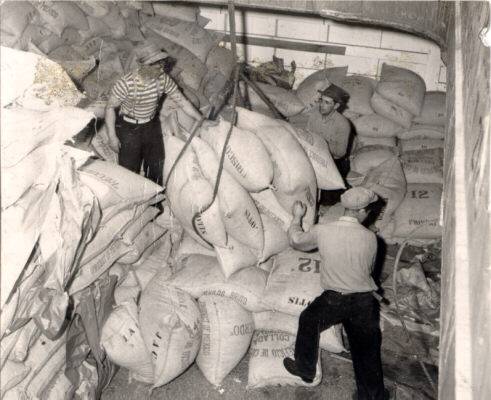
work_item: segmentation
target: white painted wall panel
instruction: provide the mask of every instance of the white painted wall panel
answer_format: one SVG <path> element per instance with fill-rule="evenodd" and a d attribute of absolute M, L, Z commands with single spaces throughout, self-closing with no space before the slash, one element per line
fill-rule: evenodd
<path fill-rule="evenodd" d="M 361 74 L 374 77 L 377 75 L 378 62 L 378 58 L 361 57 L 345 55 L 340 55 L 326 54 L 326 67 L 344 66 L 347 65 L 348 67 L 348 74 Z"/>
<path fill-rule="evenodd" d="M 360 45 L 379 48 L 381 41 L 381 29 L 370 28 L 366 27 L 358 27 L 355 29 L 349 25 L 328 21 L 329 29 L 329 34 L 328 39 L 330 43 L 335 43 L 353 45 Z"/>
<path fill-rule="evenodd" d="M 236 33 L 243 33 L 253 35 L 269 36 L 273 37 L 276 33 L 276 18 L 270 16 L 272 14 L 252 12 L 242 12 L 236 9 Z M 226 18 L 226 30 L 229 31 L 229 22 L 228 13 L 224 13 Z"/>
<path fill-rule="evenodd" d="M 328 25 L 323 21 L 325 20 L 310 18 L 308 19 L 304 18 L 300 18 L 297 20 L 292 17 L 279 16 L 278 19 L 278 29 L 277 36 L 279 37 L 297 39 L 309 41 L 313 41 L 326 42 L 328 35 Z"/>
<path fill-rule="evenodd" d="M 267 61 L 271 61 L 273 56 L 275 53 L 275 49 L 266 47 L 258 46 L 245 46 L 241 44 L 237 44 L 237 51 L 239 59 L 243 60 L 247 59 L 247 62 L 251 64 L 256 65 Z M 230 44 L 226 46 L 230 49 Z"/>
<path fill-rule="evenodd" d="M 294 60 L 297 66 L 297 67 L 313 69 L 314 70 L 323 69 L 325 65 L 326 55 L 322 53 L 305 52 L 301 51 L 281 49 L 276 49 L 276 56 L 284 59 L 285 66 L 287 67 Z"/>
<path fill-rule="evenodd" d="M 438 52 L 438 46 L 430 41 L 423 39 L 413 35 L 392 31 L 386 31 L 382 31 L 381 42 L 380 47 L 388 49 L 402 50 L 415 52 L 428 53 L 432 51 L 437 50 Z"/>
<path fill-rule="evenodd" d="M 225 15 L 221 9 L 219 8 L 206 7 L 200 9 L 200 15 L 207 18 L 211 21 L 204 27 L 207 29 L 224 31 L 226 26 L 225 23 Z"/>
<path fill-rule="evenodd" d="M 446 90 L 445 71 L 438 46 L 432 42 L 406 33 L 384 30 L 379 28 L 345 24 L 316 17 L 293 16 L 265 12 L 249 11 L 244 12 L 236 8 L 236 29 L 238 34 L 244 34 L 256 37 L 293 41 L 299 43 L 307 43 L 340 46 L 346 46 L 346 55 L 340 55 L 289 50 L 278 48 L 269 48 L 258 46 L 249 46 L 246 53 L 239 45 L 239 56 L 243 59 L 247 55 L 247 62 L 254 64 L 271 61 L 273 55 L 283 58 L 287 67 L 293 59 L 297 63 L 296 85 L 317 69 L 348 65 L 348 74 L 361 74 L 378 79 L 383 62 L 407 68 L 420 74 L 425 81 L 428 90 Z M 212 20 L 206 29 L 229 31 L 227 7 L 217 8 L 201 6 L 201 13 Z"/>

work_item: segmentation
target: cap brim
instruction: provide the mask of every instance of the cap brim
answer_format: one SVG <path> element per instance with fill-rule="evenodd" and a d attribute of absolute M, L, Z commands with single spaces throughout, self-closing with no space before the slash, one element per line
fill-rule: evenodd
<path fill-rule="evenodd" d="M 145 65 L 148 65 L 156 62 L 166 58 L 168 57 L 168 53 L 162 51 L 151 56 L 147 57 L 141 59 L 141 63 Z"/>

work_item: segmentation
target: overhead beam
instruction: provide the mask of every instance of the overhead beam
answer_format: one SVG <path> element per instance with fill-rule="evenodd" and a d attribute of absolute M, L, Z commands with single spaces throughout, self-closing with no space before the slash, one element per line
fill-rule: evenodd
<path fill-rule="evenodd" d="M 345 55 L 346 51 L 346 46 L 327 45 L 298 42 L 273 38 L 264 38 L 241 35 L 236 35 L 236 42 L 242 44 L 284 49 L 308 52 L 326 53 L 330 54 Z M 230 35 L 225 35 L 222 40 L 230 43 Z"/>

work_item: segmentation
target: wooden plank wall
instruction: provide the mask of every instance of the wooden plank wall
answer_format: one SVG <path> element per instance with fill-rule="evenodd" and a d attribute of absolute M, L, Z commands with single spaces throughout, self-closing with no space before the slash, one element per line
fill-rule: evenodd
<path fill-rule="evenodd" d="M 473 399 L 491 398 L 491 263 L 490 254 L 491 235 L 490 231 L 491 215 L 490 180 L 490 161 L 491 155 L 490 140 L 490 49 L 484 46 L 478 38 L 481 29 L 490 23 L 489 2 L 461 2 L 462 50 L 462 63 L 464 76 L 455 78 L 463 80 L 463 114 L 465 146 L 465 162 L 464 167 L 467 221 L 469 234 L 469 260 L 468 271 L 462 271 L 469 279 L 469 322 L 472 375 L 471 373 Z M 456 283 L 459 284 L 458 276 Z"/>
<path fill-rule="evenodd" d="M 479 33 L 489 20 L 489 4 L 485 2 L 457 2 L 456 7 L 455 29 L 450 29 L 447 36 L 448 49 L 447 54 L 447 110 L 449 117 L 445 154 L 445 172 L 443 257 L 440 356 L 439 399 L 482 399 L 491 397 L 491 369 L 489 361 L 491 354 L 491 276 L 489 247 L 491 242 L 490 225 L 490 157 L 490 50 L 479 41 Z"/>

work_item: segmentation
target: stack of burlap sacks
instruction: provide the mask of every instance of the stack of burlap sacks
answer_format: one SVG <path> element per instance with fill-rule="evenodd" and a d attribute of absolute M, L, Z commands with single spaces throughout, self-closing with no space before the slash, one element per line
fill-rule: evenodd
<path fill-rule="evenodd" d="M 80 96 L 70 79 L 59 65 L 36 55 L 2 47 L 1 73 L 3 82 L 1 95 L 2 165 L 2 255 L 1 266 L 0 377 L 2 398 L 26 398 L 27 394 L 38 395 L 45 389 L 65 361 L 65 337 L 51 341 L 41 331 L 51 334 L 63 323 L 64 315 L 58 316 L 69 303 L 64 286 L 76 271 L 78 260 L 77 247 L 83 248 L 92 236 L 91 229 L 97 226 L 99 216 L 97 202 L 89 188 L 82 184 L 76 171 L 90 155 L 63 144 L 91 121 L 92 114 L 74 107 Z"/>
<path fill-rule="evenodd" d="M 292 128 L 289 124 L 238 107 L 237 126 L 233 127 L 229 142 L 224 144 L 231 124 L 221 118 L 216 122 L 207 121 L 185 149 L 184 139 L 190 134 L 182 130 L 175 136 L 165 136 L 166 158 L 164 168 L 167 198 L 172 213 L 184 230 L 184 235 L 178 249 L 164 268 L 152 275 L 141 271 L 134 265 L 135 274 L 116 290 L 115 295 L 118 304 L 104 326 L 100 343 L 113 362 L 128 369 L 133 378 L 157 387 L 170 382 L 195 361 L 207 379 L 214 385 L 219 385 L 250 349 L 249 388 L 277 384 L 302 384 L 301 380 L 290 375 L 282 365 L 283 358 L 292 355 L 299 314 L 310 301 L 322 292 L 319 279 L 319 254 L 306 254 L 290 250 L 286 233 L 291 219 L 293 201 L 302 200 L 308 207 L 305 225 L 314 223 L 317 186 L 328 190 L 342 188 L 344 184 L 325 144 L 320 136 Z M 322 348 L 334 352 L 344 351 L 338 326 L 322 335 Z M 218 178 L 220 155 L 224 155 L 223 170 Z M 315 383 L 319 383 L 322 374 L 320 367 Z M 220 180 L 214 197 L 216 179 Z"/>
<path fill-rule="evenodd" d="M 357 135 L 356 149 L 351 158 L 351 169 L 355 178 L 352 182 L 359 182 L 361 177 L 365 177 L 362 184 L 368 187 L 375 185 L 382 187 L 380 195 L 388 203 L 376 224 L 381 236 L 389 242 L 399 242 L 410 237 L 414 243 L 424 244 L 441 238 L 441 226 L 439 225 L 443 178 L 443 153 L 446 116 L 445 107 L 445 92 L 426 92 L 426 87 L 422 78 L 414 72 L 401 68 L 384 64 L 382 68 L 381 76 L 374 89 L 369 101 L 374 113 L 362 115 L 353 120 Z"/>
<path fill-rule="evenodd" d="M 84 105 L 102 118 L 109 90 L 116 79 L 134 67 L 134 48 L 136 44 L 145 40 L 153 41 L 168 52 L 177 62 L 171 74 L 197 108 L 206 108 L 220 102 L 219 98 L 235 64 L 230 51 L 218 45 L 220 37 L 204 29 L 209 19 L 201 17 L 196 6 L 130 1 L 92 1 L 70 2 L 66 1 L 48 2 L 7 2 L 2 5 L 2 20 L 1 43 L 5 46 L 37 52 L 61 63 L 72 78 L 84 91 L 89 100 Z"/>
<path fill-rule="evenodd" d="M 143 254 L 149 259 L 158 248 L 160 254 L 170 250 L 172 229 L 167 211 L 157 218 L 158 209 L 152 205 L 162 200 L 161 187 L 114 164 L 90 158 L 91 154 L 65 144 L 94 118 L 93 114 L 74 107 L 82 96 L 61 66 L 39 55 L 2 47 L 2 76 L 10 85 L 2 85 L 2 233 L 1 386 L 2 398 L 94 398 L 102 389 L 101 380 L 112 378 L 111 372 L 101 377 L 99 364 L 97 368 L 86 361 L 90 352 L 95 353 L 90 338 L 99 336 L 102 323 L 107 317 L 106 309 L 111 307 L 115 282 L 123 280 Z M 92 315 L 84 311 L 92 302 L 97 309 Z M 109 272 L 117 260 L 120 264 Z M 94 357 L 100 363 L 103 357 Z M 67 315 L 69 303 L 72 311 Z"/>
<path fill-rule="evenodd" d="M 442 237 L 439 222 L 443 177 L 443 152 L 446 117 L 444 92 L 427 92 L 423 79 L 415 73 L 406 69 L 384 64 L 379 81 L 363 76 L 344 76 L 348 68 L 336 67 L 316 72 L 301 82 L 296 92 L 306 105 L 311 104 L 318 90 L 332 82 L 344 88 L 351 96 L 344 114 L 354 125 L 356 135 L 351 155 L 350 172 L 347 178 L 350 186 L 362 185 L 375 189 L 388 205 L 383 209 L 375 225 L 382 237 L 390 242 L 399 242 L 411 236 L 413 243 L 426 244 Z M 339 204 L 330 210 L 327 219 L 335 218 L 343 212 Z"/>
<path fill-rule="evenodd" d="M 129 370 L 130 377 L 150 385 L 154 388 L 168 383 L 181 374 L 194 362 L 211 384 L 218 386 L 249 351 L 249 367 L 248 388 L 254 388 L 278 384 L 285 385 L 303 385 L 302 381 L 288 373 L 282 365 L 283 358 L 293 354 L 299 314 L 322 290 L 319 278 L 320 257 L 317 253 L 309 254 L 288 250 L 276 256 L 266 265 L 245 267 L 226 278 L 219 262 L 214 255 L 199 254 L 197 249 L 187 246 L 188 238 L 182 242 L 178 257 L 171 266 L 159 270 L 154 276 L 147 275 L 147 280 L 130 279 L 114 291 L 117 305 L 105 323 L 102 331 L 101 346 L 113 362 Z M 321 348 L 334 353 L 345 351 L 339 325 L 322 333 L 320 344 Z M 322 376 L 319 357 L 319 366 L 314 385 L 318 384 Z M 134 274 L 140 274 L 137 267 Z"/>

